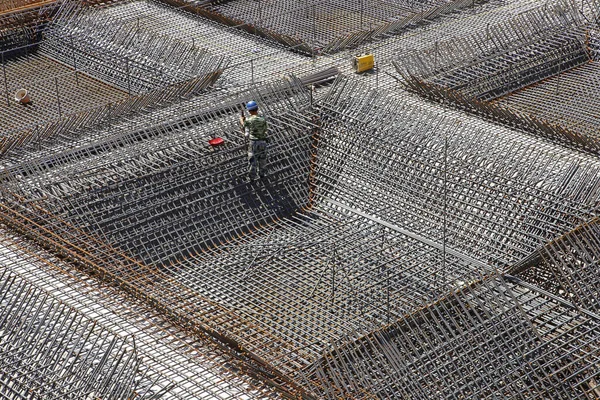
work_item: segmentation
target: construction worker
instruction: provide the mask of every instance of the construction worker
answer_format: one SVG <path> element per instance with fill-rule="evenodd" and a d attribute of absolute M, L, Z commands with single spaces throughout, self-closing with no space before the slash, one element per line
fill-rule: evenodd
<path fill-rule="evenodd" d="M 243 114 L 240 118 L 240 122 L 244 130 L 244 134 L 249 140 L 248 149 L 249 171 L 249 179 L 252 180 L 256 179 L 257 173 L 260 178 L 266 177 L 267 151 L 267 144 L 268 140 L 267 133 L 267 122 L 263 116 L 258 115 L 258 105 L 255 101 L 251 101 L 246 104 L 246 108 L 250 115 L 247 119 Z"/>

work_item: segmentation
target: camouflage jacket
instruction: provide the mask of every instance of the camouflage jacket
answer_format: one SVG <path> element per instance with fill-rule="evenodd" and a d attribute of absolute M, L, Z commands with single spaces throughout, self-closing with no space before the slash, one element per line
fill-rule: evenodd
<path fill-rule="evenodd" d="M 267 140 L 267 123 L 264 117 L 256 115 L 252 115 L 244 121 L 244 127 L 246 130 L 246 135 L 252 140 Z"/>

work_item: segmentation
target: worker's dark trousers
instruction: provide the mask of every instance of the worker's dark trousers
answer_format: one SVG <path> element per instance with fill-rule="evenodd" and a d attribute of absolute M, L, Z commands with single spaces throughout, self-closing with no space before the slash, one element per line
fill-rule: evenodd
<path fill-rule="evenodd" d="M 267 145 L 266 141 L 260 140 L 250 140 L 248 149 L 249 169 L 249 175 L 252 179 L 256 178 L 257 172 L 260 177 L 265 176 L 267 171 L 266 167 L 267 161 Z"/>

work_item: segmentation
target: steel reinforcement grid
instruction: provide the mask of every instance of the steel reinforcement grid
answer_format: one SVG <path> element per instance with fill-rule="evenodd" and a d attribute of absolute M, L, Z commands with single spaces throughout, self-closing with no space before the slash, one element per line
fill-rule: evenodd
<path fill-rule="evenodd" d="M 600 313 L 600 282 L 598 278 L 600 271 L 598 260 L 599 247 L 598 243 L 599 221 L 597 217 L 592 220 L 581 225 L 550 242 L 520 262 L 511 267 L 511 273 L 529 283 L 537 285 L 553 294 L 571 302 L 578 307 L 596 313 Z"/>
<path fill-rule="evenodd" d="M 599 369 L 597 317 L 521 280 L 502 274 L 556 237 L 593 218 L 600 198 L 600 162 L 593 156 L 575 152 L 473 119 L 446 116 L 443 108 L 396 97 L 382 89 L 377 91 L 341 77 L 319 102 L 311 101 L 310 92 L 294 79 L 227 99 L 233 106 L 215 108 L 221 112 L 191 115 L 166 123 L 138 120 L 140 134 L 134 142 L 98 141 L 90 152 L 69 150 L 35 160 L 23 160 L 4 172 L 1 222 L 78 267 L 149 305 L 191 335 L 210 336 L 248 357 L 245 371 L 287 395 L 309 398 L 394 398 L 398 390 L 408 396 L 451 397 L 466 390 L 483 399 L 510 393 L 515 398 L 542 397 L 552 389 L 558 398 L 594 398 Z M 244 145 L 235 125 L 243 98 L 258 98 L 271 125 L 273 157 L 268 178 L 263 182 L 246 183 Z M 225 147 L 210 148 L 206 141 L 218 135 L 227 139 Z M 423 380 L 406 383 L 404 371 L 412 371 Z M 488 340 L 473 340 L 475 332 Z M 469 376 L 470 387 L 459 376 Z"/>
<path fill-rule="evenodd" d="M 51 3 L 56 3 L 56 0 L 4 0 L 0 5 L 0 14 L 7 13 L 21 12 L 22 10 L 30 8 L 36 8 Z"/>
<path fill-rule="evenodd" d="M 596 399 L 600 394 L 599 378 L 600 350 L 599 315 L 578 311 L 576 307 L 534 287 L 519 284 L 518 279 L 493 277 L 469 284 L 432 304 L 402 318 L 398 322 L 340 346 L 335 346 L 311 367 L 312 379 L 322 383 L 328 398 L 374 398 L 381 399 L 412 398 L 428 398 L 451 399 L 459 398 L 572 399 Z"/>
<path fill-rule="evenodd" d="M 134 346 L 137 359 L 141 361 L 145 378 L 136 380 L 136 394 L 144 398 L 184 400 L 200 397 L 207 400 L 238 399 L 243 400 L 276 398 L 275 392 L 259 381 L 243 373 L 247 365 L 243 358 L 224 349 L 210 337 L 198 337 L 175 325 L 156 310 L 146 305 L 142 300 L 127 296 L 120 288 L 99 284 L 97 279 L 77 269 L 77 265 L 48 252 L 25 237 L 0 226 L 0 264 L 3 271 L 18 276 L 51 294 L 52 298 L 85 320 L 92 320 L 96 325 L 96 330 L 107 329 L 119 338 L 125 338 L 129 351 Z M 56 390 L 62 390 L 59 382 L 56 386 Z M 51 372 L 47 370 L 48 378 L 52 378 Z M 44 377 L 41 371 L 37 377 Z"/>
<path fill-rule="evenodd" d="M 234 26 L 285 45 L 294 50 L 308 55 L 327 54 L 354 47 L 373 39 L 391 34 L 423 22 L 427 22 L 441 15 L 457 12 L 464 8 L 476 6 L 478 2 L 474 0 L 427 0 L 423 1 L 405 0 L 396 0 L 384 2 L 371 0 L 327 1 L 304 0 L 300 1 L 251 0 L 219 1 L 189 0 L 162 0 L 167 3 L 183 8 L 230 26 Z"/>
<path fill-rule="evenodd" d="M 0 5 L 0 51 L 4 52 L 14 48 L 28 45 L 37 42 L 41 40 L 41 32 L 44 26 L 49 20 L 61 3 L 53 0 L 51 1 L 28 1 L 2 2 Z M 5 58 L 12 53 L 3 53 Z"/>
<path fill-rule="evenodd" d="M 580 9 L 569 3 L 534 9 L 475 34 L 439 43 L 425 50 L 421 49 L 398 59 L 395 66 L 405 80 L 408 88 L 428 98 L 438 101 L 449 101 L 463 109 L 561 142 L 598 153 L 600 147 L 597 134 L 598 122 L 594 116 L 597 106 L 595 86 L 589 83 L 597 80 L 597 27 L 598 5 L 592 1 L 594 13 L 591 19 L 582 14 Z"/>
<path fill-rule="evenodd" d="M 266 80 L 279 80 L 282 75 L 291 73 L 298 66 L 304 64 L 313 65 L 307 57 L 288 51 L 284 46 L 241 30 L 235 29 L 179 8 L 175 8 L 157 0 L 127 0 L 98 10 L 99 15 L 106 15 L 127 23 L 136 28 L 140 27 L 187 43 L 190 45 L 208 49 L 213 53 L 230 59 L 218 86 L 237 91 L 254 84 L 259 84 Z"/>
<path fill-rule="evenodd" d="M 145 368 L 141 363 L 131 341 L 120 337 L 56 299 L 50 294 L 39 289 L 32 283 L 7 269 L 3 262 L 0 266 L 0 331 L 2 335 L 0 343 L 0 396 L 6 400 L 29 399 L 88 399 L 105 398 L 126 400 L 134 397 L 142 399 L 155 398 L 145 393 L 143 385 L 152 386 L 145 376 Z"/>
<path fill-rule="evenodd" d="M 4 153 L 28 143 L 37 142 L 84 127 L 92 127 L 133 112 L 159 106 L 182 97 L 188 97 L 209 87 L 219 78 L 227 64 L 225 57 L 209 54 L 206 50 L 143 28 L 138 29 L 127 21 L 123 21 L 101 12 L 103 8 L 85 6 L 73 1 L 65 1 L 47 29 L 42 42 L 8 50 L 2 53 L 3 88 L 0 102 L 1 118 L 0 153 Z M 31 96 L 31 104 L 23 105 L 14 101 L 14 92 L 25 88 Z"/>
<path fill-rule="evenodd" d="M 204 240 L 219 243 L 228 226 L 234 232 L 241 228 L 240 222 L 247 223 L 249 228 L 290 212 L 306 203 L 308 164 L 311 140 L 310 132 L 302 134 L 302 127 L 311 120 L 309 115 L 301 116 L 310 106 L 310 93 L 299 80 L 292 77 L 292 81 L 285 81 L 245 93 L 222 97 L 220 104 L 215 96 L 206 96 L 190 101 L 188 113 L 182 113 L 184 104 L 177 104 L 168 121 L 163 113 L 150 118 L 143 113 L 139 119 L 124 124 L 117 130 L 110 128 L 110 134 L 100 134 L 88 143 L 63 150 L 59 140 L 56 153 L 43 152 L 40 156 L 5 169 L 7 175 L 25 179 L 24 191 L 29 191 L 28 183 L 41 184 L 37 191 L 40 198 L 47 198 L 63 211 L 91 228 L 103 230 L 112 236 L 122 235 L 121 247 L 149 262 L 163 262 L 182 253 L 188 241 L 190 249 L 201 247 Z M 258 192 L 245 180 L 247 148 L 237 122 L 244 100 L 256 98 L 270 119 L 273 140 L 270 179 L 281 184 L 277 193 Z M 109 210 L 124 199 L 129 203 L 118 216 Z M 225 145 L 213 148 L 207 142 L 217 135 L 225 139 Z M 195 240 L 193 233 L 202 231 L 207 235 L 201 240 Z M 130 196 L 133 190 L 141 196 L 136 199 Z M 154 203 L 157 208 L 142 210 Z M 153 228 L 147 225 L 151 219 Z"/>

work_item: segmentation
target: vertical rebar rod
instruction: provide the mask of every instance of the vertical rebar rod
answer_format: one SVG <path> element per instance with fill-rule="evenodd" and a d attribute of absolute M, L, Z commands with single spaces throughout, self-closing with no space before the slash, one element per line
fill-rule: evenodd
<path fill-rule="evenodd" d="M 72 35 L 70 35 L 71 48 L 73 64 L 74 72 L 75 70 L 76 85 L 79 86 L 79 78 L 77 64 L 76 59 L 75 48 Z"/>
<path fill-rule="evenodd" d="M 7 78 L 5 60 L 4 61 L 5 56 L 5 52 L 3 50 L 2 52 L 2 60 L 3 73 L 4 85 L 6 94 L 7 106 L 11 107 L 10 106 L 10 97 L 8 89 Z"/>
<path fill-rule="evenodd" d="M 58 79 L 56 76 L 54 79 L 56 96 L 59 118 L 62 119 L 61 103 L 59 90 Z"/>

